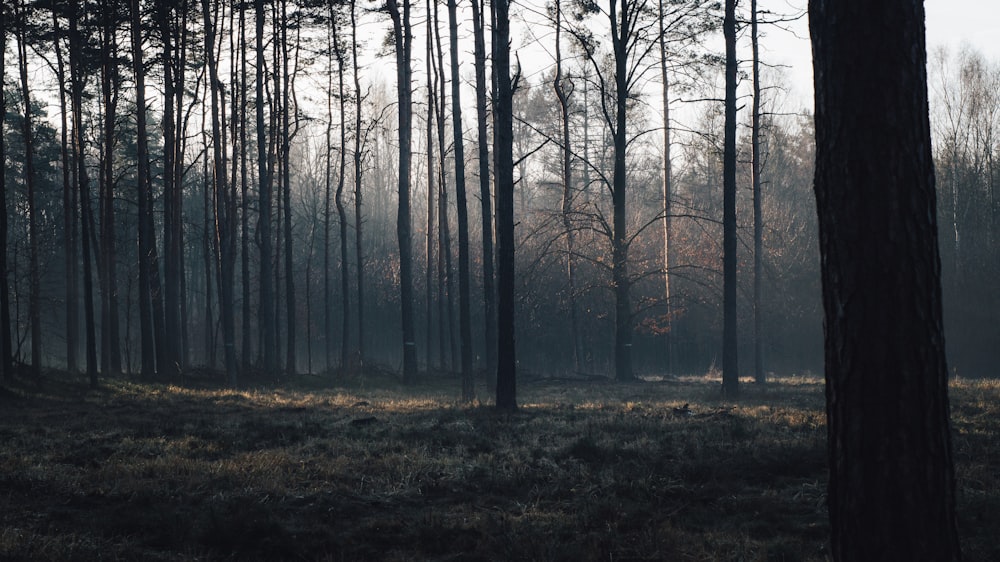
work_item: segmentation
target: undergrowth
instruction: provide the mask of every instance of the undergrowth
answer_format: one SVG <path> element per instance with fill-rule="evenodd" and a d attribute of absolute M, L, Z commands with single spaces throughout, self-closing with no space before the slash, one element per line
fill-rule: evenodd
<path fill-rule="evenodd" d="M 0 396 L 0 558 L 51 560 L 137 559 L 150 560 L 230 559 L 235 560 L 823 560 L 827 558 L 825 429 L 822 380 L 814 377 L 778 378 L 762 389 L 746 383 L 740 402 L 721 401 L 716 379 L 696 377 L 630 384 L 521 380 L 518 414 L 499 415 L 487 404 L 463 405 L 456 400 L 459 381 L 439 376 L 407 389 L 388 376 L 338 381 L 313 376 L 236 392 L 205 378 L 175 385 L 106 379 L 96 391 L 65 375 L 50 372 L 43 381 L 10 383 Z M 952 398 L 963 544 L 967 560 L 1000 559 L 992 540 L 1000 515 L 1000 457 L 997 446 L 999 384 L 962 380 L 953 386 Z"/>

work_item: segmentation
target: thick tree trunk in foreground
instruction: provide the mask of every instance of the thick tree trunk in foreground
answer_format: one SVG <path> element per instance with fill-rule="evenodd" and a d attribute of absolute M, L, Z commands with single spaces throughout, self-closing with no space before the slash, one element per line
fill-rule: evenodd
<path fill-rule="evenodd" d="M 834 560 L 957 560 L 960 556 L 955 515 L 955 487 L 950 438 L 933 168 L 928 113 L 923 1 L 899 0 L 884 2 L 812 0 L 809 7 L 815 71 L 817 152 L 815 186 L 819 217 L 824 306 L 826 315 L 826 366 L 830 477 L 828 500 Z"/>

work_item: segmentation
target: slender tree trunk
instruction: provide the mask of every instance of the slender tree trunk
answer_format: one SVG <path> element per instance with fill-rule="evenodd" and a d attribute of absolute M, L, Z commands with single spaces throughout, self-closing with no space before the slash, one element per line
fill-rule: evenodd
<path fill-rule="evenodd" d="M 260 296 L 258 320 L 261 339 L 260 346 L 263 371 L 273 376 L 277 367 L 275 351 L 277 348 L 276 341 L 274 307 L 275 300 L 273 259 L 272 254 L 272 191 L 273 181 L 269 159 L 269 150 L 265 120 L 265 74 L 264 39 L 265 17 L 263 0 L 254 0 L 256 35 L 256 81 L 255 101 L 258 175 L 259 187 L 259 215 L 257 231 L 260 256 Z"/>
<path fill-rule="evenodd" d="M 570 133 L 570 115 L 569 94 L 563 80 L 563 62 L 561 45 L 562 5 L 561 0 L 556 0 L 555 5 L 555 25 L 556 35 L 555 39 L 556 71 L 553 85 L 560 107 L 562 144 L 561 157 L 563 190 L 561 209 L 561 215 L 566 246 L 566 270 L 568 287 L 570 314 L 570 333 L 573 350 L 573 372 L 581 372 L 581 344 L 576 299 L 575 235 L 572 222 L 572 216 L 574 200 L 572 170 L 572 147 Z"/>
<path fill-rule="evenodd" d="M 444 258 L 447 299 L 447 339 L 451 370 L 455 368 L 459 361 L 459 351 L 456 337 L 454 303 L 455 298 L 454 281 L 454 271 L 452 259 L 450 223 L 448 208 L 448 195 L 446 165 L 446 120 L 447 88 L 439 21 L 438 2 L 433 3 L 433 35 L 435 39 L 438 80 L 437 119 L 439 154 L 439 185 L 440 189 L 439 206 L 439 222 L 442 233 L 440 240 L 443 248 L 441 254 Z"/>
<path fill-rule="evenodd" d="M 332 156 L 334 149 L 332 144 L 333 122 L 333 95 L 327 95 L 327 114 L 328 118 L 325 131 L 325 143 L 326 153 L 325 157 L 324 200 L 324 273 L 323 277 L 324 289 L 324 317 L 326 340 L 325 352 L 327 370 L 333 373 L 333 335 L 335 330 L 334 319 L 331 264 L 331 253 L 330 240 L 331 236 L 332 174 Z M 330 22 L 328 42 L 328 48 L 332 54 L 334 50 L 334 38 L 336 34 L 336 24 L 333 1 L 328 6 Z M 327 92 L 334 92 L 333 75 L 333 56 L 329 56 L 328 60 L 327 79 Z"/>
<path fill-rule="evenodd" d="M 503 411 L 513 411 L 517 409 L 516 396 L 516 372 L 514 311 L 515 307 L 514 276 L 515 272 L 514 222 L 513 133 L 513 89 L 510 76 L 510 40 L 508 0 L 494 0 L 493 5 L 494 11 L 493 24 L 494 34 L 493 53 L 496 94 L 494 98 L 494 135 L 496 166 L 497 207 L 498 355 L 496 402 L 497 409 Z"/>
<path fill-rule="evenodd" d="M 458 54 L 458 28 L 456 0 L 448 0 L 449 30 L 450 41 L 454 148 L 457 215 L 458 221 L 459 301 L 460 362 L 462 381 L 462 399 L 467 402 L 475 400 L 475 387 L 472 358 L 470 274 L 469 257 L 469 235 L 467 197 L 465 179 L 465 163 L 460 88 L 460 72 Z"/>
<path fill-rule="evenodd" d="M 181 259 L 181 220 L 182 213 L 181 180 L 177 173 L 176 159 L 183 157 L 178 150 L 178 143 L 174 102 L 177 85 L 174 75 L 174 53 L 176 48 L 173 43 L 172 16 L 172 2 L 160 0 L 157 4 L 159 30 L 161 35 L 164 97 L 162 125 L 164 141 L 163 150 L 163 186 L 164 216 L 163 220 L 164 254 L 164 299 L 165 333 L 164 347 L 167 355 L 164 362 L 169 375 L 178 375 L 182 365 L 182 355 L 180 279 L 183 275 L 183 263 Z"/>
<path fill-rule="evenodd" d="M 235 243 L 234 238 L 235 228 L 233 213 L 234 207 L 227 183 L 226 166 L 223 154 L 222 125 L 219 108 L 225 103 L 220 100 L 220 84 L 218 75 L 217 60 L 212 54 L 216 52 L 215 41 L 215 27 L 209 0 L 202 0 L 202 7 L 211 99 L 212 143 L 213 147 L 213 184 L 215 196 L 216 240 L 219 255 L 220 317 L 222 326 L 225 367 L 230 386 L 238 386 L 238 370 L 234 342 L 235 336 L 233 292 L 235 261 Z"/>
<path fill-rule="evenodd" d="M 139 0 L 130 0 L 133 69 L 136 86 L 137 128 L 137 153 L 138 169 L 137 173 L 138 231 L 139 298 L 141 351 L 141 375 L 145 378 L 150 378 L 156 373 L 156 350 L 152 310 L 152 293 L 151 272 L 149 261 L 152 248 L 151 231 L 152 220 L 151 201 L 151 187 L 148 183 L 149 177 L 148 171 L 149 159 L 145 109 L 145 72 L 142 53 L 142 35 L 140 5 Z"/>
<path fill-rule="evenodd" d="M 766 384 L 766 379 L 763 363 L 762 294 L 763 250 L 762 240 L 763 228 L 761 181 L 761 172 L 762 168 L 760 143 L 761 93 L 760 83 L 758 35 L 757 0 L 751 0 L 752 83 L 753 95 L 751 143 L 752 147 L 752 182 L 754 221 L 753 227 L 754 239 L 754 270 L 753 293 L 754 333 L 754 363 L 755 383 Z"/>
<path fill-rule="evenodd" d="M 351 10 L 352 58 L 355 99 L 355 131 L 353 156 L 354 166 L 354 197 L 356 260 L 358 320 L 358 350 L 359 360 L 362 366 L 366 356 L 364 306 L 365 300 L 365 278 L 364 274 L 365 264 L 363 245 L 363 209 L 362 176 L 363 172 L 362 153 L 362 96 L 360 82 L 357 42 L 356 2 L 351 0 L 350 5 Z"/>
<path fill-rule="evenodd" d="M 626 158 L 627 142 L 627 105 L 629 96 L 628 75 L 628 42 L 633 36 L 629 8 L 624 1 L 617 16 L 612 2 L 611 21 L 615 54 L 615 75 L 616 85 L 615 124 L 613 130 L 614 156 L 614 170 L 612 196 L 613 206 L 613 266 L 612 271 L 615 299 L 615 349 L 616 381 L 634 381 L 632 361 L 632 317 L 630 297 L 631 283 L 628 270 L 627 196 Z"/>
<path fill-rule="evenodd" d="M 69 148 L 68 114 L 66 94 L 66 76 L 62 45 L 63 34 L 60 27 L 58 13 L 53 9 L 54 51 L 55 51 L 61 125 L 60 129 L 61 137 L 60 150 L 62 165 L 63 193 L 63 231 L 65 278 L 66 335 L 66 359 L 67 371 L 74 374 L 78 371 L 77 356 L 79 323 L 78 318 L 79 301 L 77 284 L 78 276 L 77 268 L 76 225 L 77 193 L 71 181 L 72 166 Z"/>
<path fill-rule="evenodd" d="M 296 374 L 296 322 L 295 285 L 293 265 L 293 252 L 290 168 L 291 133 L 290 122 L 291 90 L 291 76 L 289 70 L 288 41 L 287 32 L 288 25 L 287 12 L 287 0 L 281 0 L 281 31 L 282 89 L 282 172 L 284 212 L 285 276 L 287 329 L 286 334 L 287 343 L 286 354 L 286 373 L 290 376 Z"/>
<path fill-rule="evenodd" d="M 343 369 L 349 365 L 350 339 L 350 302 L 349 279 L 348 238 L 348 224 L 344 196 L 346 165 L 346 96 L 344 84 L 344 55 L 339 44 L 338 32 L 335 27 L 333 31 L 334 49 L 338 64 L 338 87 L 340 119 L 340 142 L 338 178 L 336 192 L 336 203 L 339 222 L 341 266 L 340 274 L 342 298 L 342 324 L 341 365 Z M 334 17 L 332 6 L 330 18 Z"/>
<path fill-rule="evenodd" d="M 663 133 L 663 168 L 662 172 L 663 222 L 663 257 L 664 279 L 664 296 L 666 325 L 665 342 L 667 357 L 667 374 L 673 374 L 675 365 L 675 356 L 673 326 L 673 308 L 671 288 L 671 281 L 672 181 L 671 150 L 671 130 L 669 97 L 670 83 L 667 64 L 666 31 L 664 25 L 665 13 L 664 0 L 658 1 L 660 65 L 662 89 Z"/>
<path fill-rule="evenodd" d="M 71 8 L 69 23 L 71 102 L 74 160 L 77 168 L 76 177 L 81 216 L 81 238 L 83 269 L 83 296 L 86 358 L 88 380 L 92 389 L 98 386 L 98 372 L 97 341 L 95 329 L 95 315 L 93 297 L 93 284 L 91 252 L 92 247 L 91 230 L 93 222 L 90 204 L 89 182 L 85 158 L 84 141 L 84 133 L 82 123 L 82 104 L 84 84 L 82 78 L 81 46 L 82 42 L 78 27 L 76 10 Z M 4 75 L 0 68 L 0 76 Z M 4 160 L 0 153 L 0 161 Z"/>
<path fill-rule="evenodd" d="M 917 0 L 883 2 L 811 0 L 809 8 L 816 95 L 816 165 L 814 185 L 817 199 L 825 323 L 825 363 L 830 477 L 828 499 L 833 560 L 957 560 L 961 559 L 955 512 L 956 492 L 950 432 L 947 370 L 943 324 L 935 185 L 928 107 L 924 2 Z"/>
<path fill-rule="evenodd" d="M 489 147 L 487 117 L 486 62 L 484 13 L 482 0 L 472 0 L 476 91 L 477 137 L 480 188 L 483 274 L 484 311 L 487 385 L 490 391 L 494 391 L 496 386 L 495 375 L 497 371 L 496 293 L 494 273 L 493 220 L 492 195 L 490 190 Z"/>
<path fill-rule="evenodd" d="M 238 88 L 239 104 L 239 145 L 243 148 L 240 152 L 241 224 L 241 280 L 242 302 L 241 351 L 245 368 L 253 356 L 252 351 L 251 318 L 251 291 L 249 209 L 249 183 L 247 125 L 247 114 L 248 96 L 247 81 L 249 76 L 247 66 L 246 15 L 246 2 L 241 2 L 239 8 L 239 39 L 240 75 L 242 79 Z"/>
<path fill-rule="evenodd" d="M 31 373 L 36 378 L 40 375 L 42 351 L 40 293 L 40 274 L 38 258 L 38 221 L 36 205 L 36 183 L 34 161 L 33 130 L 27 62 L 27 7 L 24 0 L 20 0 L 18 14 L 20 20 L 17 27 L 18 59 L 21 82 L 22 98 L 24 109 L 22 130 L 25 146 L 25 181 L 27 197 L 27 208 L 29 224 L 29 310 L 31 345 Z"/>
<path fill-rule="evenodd" d="M 397 234 L 400 253 L 400 278 L 403 357 L 403 379 L 406 384 L 415 383 L 417 371 L 417 359 L 413 313 L 413 289 L 410 199 L 410 173 L 412 117 L 410 56 L 411 52 L 410 0 L 402 0 L 402 6 L 395 0 L 386 0 L 393 23 L 397 70 L 399 157 Z"/>
<path fill-rule="evenodd" d="M 8 246 L 8 215 L 6 185 L 6 166 L 0 165 L 0 373 L 4 380 L 12 380 L 13 374 L 10 305 L 10 286 L 8 276 L 7 252 Z M 7 110 L 5 96 L 0 95 L 0 162 L 6 162 L 5 119 Z M 0 46 L 6 46 L 8 20 L 6 10 L 0 8 Z M 0 77 L 5 76 L 6 48 L 0 48 Z"/>
<path fill-rule="evenodd" d="M 735 0 L 726 0 L 726 9 L 723 27 L 726 47 L 726 78 L 724 152 L 724 205 L 723 228 L 724 232 L 723 249 L 724 253 L 723 264 L 724 289 L 723 299 L 724 319 L 723 342 L 723 379 L 722 392 L 725 397 L 736 398 L 739 393 L 739 378 L 737 356 L 737 281 L 736 276 L 737 260 L 736 187 L 736 87 L 737 73 Z"/>
<path fill-rule="evenodd" d="M 116 131 L 119 75 L 116 61 L 117 51 L 115 21 L 113 6 L 107 5 L 102 8 L 103 29 L 102 36 L 102 68 L 101 72 L 102 94 L 104 104 L 103 151 L 101 159 L 99 208 L 100 220 L 100 277 L 102 304 L 101 364 L 103 372 L 114 376 L 122 373 L 122 367 L 117 274 L 117 253 L 114 182 L 114 150 L 116 143 Z M 82 141 L 78 147 L 82 159 Z M 81 162 L 81 173 L 87 170 Z M 82 100 L 77 100 L 77 104 L 82 104 Z M 81 191 L 81 199 L 86 196 Z"/>
<path fill-rule="evenodd" d="M 440 272 L 440 262 L 435 261 L 434 242 L 436 205 L 435 200 L 434 116 L 436 104 L 432 102 L 435 96 L 433 62 L 433 50 L 431 20 L 429 15 L 432 11 L 432 0 L 426 2 L 428 16 L 426 22 L 426 56 L 425 64 L 427 79 L 426 153 L 427 179 L 427 221 L 426 244 L 426 329 L 427 361 L 428 371 L 434 363 L 432 357 L 432 342 L 434 311 L 434 271 L 435 265 Z M 443 351 L 439 351 L 437 367 L 443 368 L 445 358 Z M 440 332 L 443 328 L 443 319 L 439 316 L 439 342 L 443 349 L 443 339 Z M 439 294 L 438 302 L 440 303 L 441 282 L 439 274 L 439 284 L 436 288 Z"/>

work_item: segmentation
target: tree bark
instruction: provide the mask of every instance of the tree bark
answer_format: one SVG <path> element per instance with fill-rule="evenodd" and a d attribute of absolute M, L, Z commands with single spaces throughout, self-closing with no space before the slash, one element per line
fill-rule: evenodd
<path fill-rule="evenodd" d="M 417 368 L 417 358 L 413 312 L 413 289 L 410 196 L 411 135 L 412 129 L 411 74 L 410 64 L 412 35 L 410 21 L 410 0 L 402 0 L 402 6 L 395 0 L 387 0 L 387 7 L 393 22 L 397 72 L 399 160 L 397 233 L 400 256 L 400 286 L 403 359 L 403 378 L 405 385 L 416 382 Z"/>
<path fill-rule="evenodd" d="M 915 0 L 883 2 L 811 0 L 809 11 L 815 70 L 817 158 L 814 183 L 818 209 L 825 324 L 825 355 L 830 477 L 828 499 L 834 560 L 959 560 L 960 553 L 955 514 L 955 482 L 950 435 L 947 372 L 944 343 L 934 177 L 928 109 L 923 1 Z"/>
<path fill-rule="evenodd" d="M 81 224 L 83 272 L 83 289 L 85 348 L 87 376 L 91 387 L 96 387 L 98 383 L 98 372 L 91 264 L 91 227 L 93 223 L 90 208 L 89 182 L 84 149 L 84 133 L 82 123 L 82 103 L 84 86 L 81 76 L 83 72 L 81 58 L 82 42 L 78 27 L 78 17 L 75 7 L 69 10 L 69 54 L 71 115 L 73 135 L 71 143 L 74 154 L 73 159 L 76 166 L 75 181 L 76 197 L 79 201 Z M 0 77 L 4 73 L 0 67 Z M 4 160 L 0 153 L 0 161 Z"/>
<path fill-rule="evenodd" d="M 364 304 L 365 300 L 365 277 L 364 273 L 365 265 L 363 241 L 363 202 L 362 179 L 363 170 L 362 137 L 362 105 L 363 97 L 361 93 L 357 41 L 356 1 L 350 0 L 351 16 L 352 60 L 355 97 L 354 125 L 355 131 L 353 156 L 354 170 L 354 197 L 356 268 L 357 284 L 358 327 L 357 338 L 359 361 L 362 365 L 366 357 Z"/>
<path fill-rule="evenodd" d="M 761 158 L 761 96 L 759 60 L 757 0 L 751 0 L 752 85 L 753 92 L 751 144 L 752 156 L 751 160 L 752 172 L 754 256 L 753 281 L 754 347 L 754 368 L 755 382 L 762 385 L 766 383 L 763 361 L 763 310 L 762 306 L 763 242 L 763 228 L 761 178 L 762 165 Z"/>
<path fill-rule="evenodd" d="M 99 183 L 100 247 L 99 258 L 101 294 L 101 369 L 105 374 L 118 375 L 122 373 L 122 363 L 120 342 L 119 309 L 117 274 L 117 244 L 115 230 L 114 149 L 116 142 L 117 111 L 119 76 L 116 62 L 117 52 L 115 25 L 116 15 L 112 5 L 105 5 L 102 9 L 103 30 L 102 35 L 101 87 L 104 106 L 103 147 Z M 77 148 L 82 159 L 82 137 Z M 86 186 L 82 186 L 81 199 L 85 199 Z M 80 161 L 81 173 L 85 173 L 86 167 Z M 73 100 L 82 106 L 82 100 Z M 89 205 L 88 201 L 83 201 L 83 205 Z"/>
<path fill-rule="evenodd" d="M 724 166 L 723 256 L 723 329 L 722 394 L 730 399 L 739 396 L 739 381 L 737 345 L 737 254 L 736 193 L 736 98 L 737 75 L 735 0 L 726 0 L 723 28 L 726 48 L 724 151 Z"/>
<path fill-rule="evenodd" d="M 12 380 L 13 374 L 10 305 L 10 288 L 8 276 L 7 252 L 8 244 L 8 215 L 6 185 L 6 166 L 0 166 L 0 373 L 4 380 Z M 0 162 L 6 162 L 5 119 L 7 110 L 5 96 L 0 95 Z M 5 46 L 8 26 L 7 11 L 0 7 L 0 45 Z M 0 77 L 4 76 L 6 59 L 6 49 L 0 49 Z"/>
<path fill-rule="evenodd" d="M 448 4 L 452 91 L 453 123 L 457 216 L 458 220 L 459 301 L 460 364 L 462 380 L 462 399 L 468 403 L 475 399 L 475 389 L 473 376 L 470 295 L 469 242 L 468 214 L 465 175 L 464 146 L 460 90 L 460 72 L 458 54 L 458 29 L 456 0 L 448 0 Z"/>
<path fill-rule="evenodd" d="M 257 156 L 259 191 L 259 215 L 257 228 L 260 257 L 260 297 L 258 318 L 260 335 L 261 366 L 266 374 L 273 376 L 277 368 L 275 351 L 277 347 L 276 342 L 274 304 L 275 300 L 273 259 L 272 254 L 272 195 L 273 181 L 269 159 L 269 150 L 265 120 L 265 74 L 264 39 L 265 17 L 263 0 L 254 0 L 256 36 L 255 50 L 256 54 L 255 106 L 256 120 Z"/>
<path fill-rule="evenodd" d="M 36 205 L 36 183 L 34 161 L 33 132 L 30 90 L 27 65 L 27 41 L 28 11 L 24 0 L 20 0 L 18 6 L 17 44 L 23 106 L 24 106 L 22 133 L 25 145 L 25 178 L 29 227 L 29 312 L 31 343 L 31 358 L 30 367 L 32 375 L 37 378 L 40 374 L 42 351 L 40 293 L 40 275 L 38 255 L 38 221 Z"/>
<path fill-rule="evenodd" d="M 216 236 L 219 258 L 219 281 L 220 319 L 222 327 L 225 368 L 228 380 L 232 387 L 238 386 L 238 369 L 235 351 L 234 299 L 235 239 L 234 205 L 227 185 L 226 166 L 223 154 L 222 125 L 219 107 L 225 104 L 220 99 L 221 86 L 218 74 L 215 43 L 215 26 L 209 0 L 202 0 L 202 9 L 205 37 L 206 56 L 209 72 L 209 82 L 211 102 L 213 165 L 212 173 L 215 202 Z"/>
<path fill-rule="evenodd" d="M 510 75 L 510 50 L 509 5 L 508 0 L 494 0 L 493 28 L 494 32 L 493 53 L 496 94 L 494 98 L 494 146 L 496 165 L 497 226 L 498 338 L 498 361 L 496 381 L 496 408 L 501 411 L 511 412 L 516 410 L 515 305 L 515 261 L 513 149 L 513 87 Z"/>
<path fill-rule="evenodd" d="M 79 304 L 77 284 L 78 278 L 77 268 L 78 258 L 76 246 L 77 241 L 74 235 L 76 231 L 77 193 L 71 180 L 72 167 L 69 147 L 68 112 L 66 94 L 66 75 L 62 44 L 63 32 L 60 27 L 58 10 L 52 10 L 53 29 L 53 47 L 55 52 L 59 103 L 60 107 L 60 153 L 62 165 L 63 195 L 63 231 L 65 279 L 66 341 L 66 367 L 68 372 L 75 374 L 78 370 L 77 356 L 79 325 L 78 316 Z"/>
<path fill-rule="evenodd" d="M 478 161 L 480 190 L 482 246 L 484 312 L 487 385 L 490 392 L 496 389 L 495 375 L 497 371 L 496 292 L 494 270 L 493 225 L 493 209 L 490 185 L 488 128 L 487 121 L 486 64 L 484 12 L 482 0 L 471 0 L 474 37 L 474 47 Z"/>

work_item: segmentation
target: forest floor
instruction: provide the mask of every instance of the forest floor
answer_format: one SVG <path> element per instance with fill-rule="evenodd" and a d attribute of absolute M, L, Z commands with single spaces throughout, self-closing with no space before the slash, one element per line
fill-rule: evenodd
<path fill-rule="evenodd" d="M 385 373 L 335 381 L 313 376 L 237 391 L 224 388 L 221 377 L 203 374 L 176 385 L 105 379 L 97 391 L 61 373 L 47 373 L 42 381 L 16 381 L 0 389 L 0 559 L 75 560 L 516 560 L 823 560 L 827 558 L 825 428 L 822 378 L 810 376 L 776 378 L 764 389 L 745 383 L 740 402 L 722 401 L 717 378 L 709 376 L 620 384 L 596 381 L 519 380 L 519 413 L 501 416 L 486 404 L 461 405 L 455 378 L 434 377 L 406 389 Z M 963 380 L 953 383 L 952 406 L 959 485 L 960 529 L 966 560 L 1000 560 L 995 531 L 1000 522 L 1000 382 Z"/>

